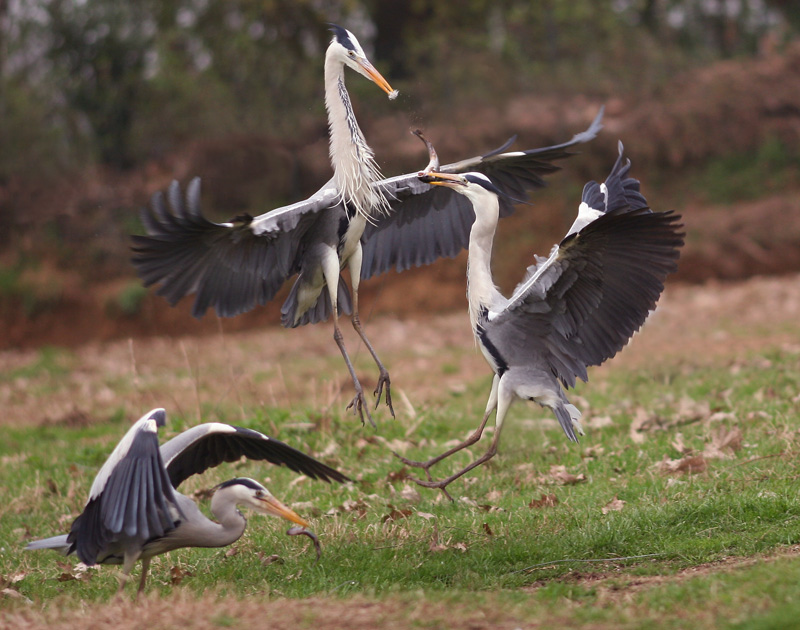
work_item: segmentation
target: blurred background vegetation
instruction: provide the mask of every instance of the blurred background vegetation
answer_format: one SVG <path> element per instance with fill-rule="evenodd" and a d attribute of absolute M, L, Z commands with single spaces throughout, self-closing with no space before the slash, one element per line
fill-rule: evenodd
<path fill-rule="evenodd" d="M 573 177 L 565 213 L 572 213 L 583 180 L 603 177 L 621 136 L 652 196 L 683 210 L 693 202 L 714 205 L 756 201 L 777 191 L 797 191 L 800 159 L 800 5 L 796 0 L 541 0 L 466 0 L 457 2 L 361 0 L 0 0 L 0 317 L 19 327 L 95 291 L 98 282 L 119 281 L 101 297 L 105 318 L 135 317 L 148 296 L 138 285 L 128 263 L 127 235 L 140 229 L 136 209 L 174 177 L 184 181 L 195 174 L 204 177 L 204 208 L 213 216 L 231 216 L 246 209 L 254 214 L 314 191 L 329 177 L 321 63 L 329 38 L 326 22 L 342 23 L 356 34 L 373 61 L 402 96 L 393 104 L 355 74 L 347 78 L 359 119 L 387 175 L 417 168 L 426 160 L 406 131 L 414 124 L 437 130 L 432 138 L 446 162 L 495 147 L 515 132 L 527 146 L 564 139 L 582 127 L 602 103 L 608 104 L 607 135 Z M 741 276 L 753 271 L 769 271 L 772 234 L 758 234 L 739 248 L 750 256 L 731 272 L 721 262 L 708 273 L 686 273 L 689 280 Z M 786 208 L 748 208 L 714 221 L 712 232 L 735 230 L 751 216 L 786 212 Z M 798 256 L 784 252 L 779 271 L 800 267 Z M 711 255 L 725 256 L 724 238 Z M 530 241 L 520 244 L 529 260 Z M 563 184 L 552 200 L 565 198 Z"/>

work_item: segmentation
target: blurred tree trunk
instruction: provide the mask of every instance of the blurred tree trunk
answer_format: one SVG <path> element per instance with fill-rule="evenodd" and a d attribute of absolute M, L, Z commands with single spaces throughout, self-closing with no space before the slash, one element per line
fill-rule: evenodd
<path fill-rule="evenodd" d="M 4 111 L 4 94 L 5 72 L 6 46 L 7 46 L 6 35 L 6 31 L 8 27 L 8 4 L 7 0 L 0 0 L 0 116 L 2 116 Z"/>

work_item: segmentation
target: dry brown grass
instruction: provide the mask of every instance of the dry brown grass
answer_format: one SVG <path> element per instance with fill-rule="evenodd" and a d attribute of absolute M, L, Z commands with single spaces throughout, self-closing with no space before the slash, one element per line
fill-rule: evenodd
<path fill-rule="evenodd" d="M 160 337 L 85 344 L 62 358 L 69 369 L 62 374 L 43 373 L 0 382 L 0 405 L 5 409 L 0 424 L 78 423 L 103 420 L 121 408 L 132 413 L 161 405 L 192 418 L 200 405 L 233 409 L 264 405 L 287 407 L 301 414 L 324 413 L 334 405 L 345 406 L 351 386 L 328 324 L 293 330 L 276 328 L 229 333 L 219 332 L 205 336 Z M 626 350 L 602 368 L 592 371 L 592 381 L 603 380 L 604 370 L 617 365 L 634 367 L 654 361 L 696 367 L 722 359 L 732 362 L 765 346 L 797 348 L 800 317 L 800 276 L 758 278 L 731 284 L 675 285 L 668 287 L 657 310 Z M 465 312 L 457 312 L 416 319 L 377 318 L 368 323 L 369 332 L 391 372 L 399 413 L 411 416 L 419 406 L 434 403 L 436 399 L 490 374 L 483 359 L 475 349 Z M 36 362 L 39 352 L 32 350 L 0 351 L 0 372 L 19 370 Z M 355 335 L 345 327 L 348 343 L 366 387 L 370 387 L 376 375 L 367 353 L 357 345 Z M 378 422 L 388 419 L 388 414 L 379 409 Z"/>

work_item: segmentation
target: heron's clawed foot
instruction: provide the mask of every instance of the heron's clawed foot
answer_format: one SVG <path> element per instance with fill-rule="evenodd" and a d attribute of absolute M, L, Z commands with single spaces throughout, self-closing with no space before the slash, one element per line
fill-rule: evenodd
<path fill-rule="evenodd" d="M 453 497 L 447 492 L 446 488 L 453 479 L 448 479 L 436 481 L 432 479 L 427 469 L 425 469 L 429 479 L 427 481 L 414 478 L 415 477 L 407 477 L 408 480 L 413 482 L 420 486 L 435 489 L 440 489 L 447 498 L 452 502 L 454 502 Z"/>
<path fill-rule="evenodd" d="M 356 390 L 356 394 L 350 403 L 347 405 L 346 410 L 350 410 L 352 408 L 354 414 L 358 414 L 361 420 L 363 426 L 365 423 L 365 414 L 370 424 L 373 428 L 377 428 L 369 410 L 369 406 L 366 401 L 364 396 L 363 389 L 359 386 Z"/>
<path fill-rule="evenodd" d="M 429 481 L 432 481 L 432 477 L 428 469 L 439 460 L 435 458 L 427 461 L 428 462 L 421 462 L 408 459 L 394 451 L 392 451 L 393 455 L 397 458 L 404 464 L 411 467 L 423 469 Z M 413 478 L 408 478 L 418 483 L 420 482 Z"/>
<path fill-rule="evenodd" d="M 374 393 L 376 397 L 375 408 L 376 410 L 378 406 L 385 386 L 385 400 L 386 404 L 389 408 L 392 418 L 395 419 L 395 414 L 392 403 L 391 394 L 391 384 L 388 371 L 382 369 Z"/>

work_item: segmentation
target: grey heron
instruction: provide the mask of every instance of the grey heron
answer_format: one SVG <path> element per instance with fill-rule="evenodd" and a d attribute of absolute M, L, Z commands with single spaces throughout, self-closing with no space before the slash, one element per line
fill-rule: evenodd
<path fill-rule="evenodd" d="M 476 343 L 495 374 L 482 422 L 473 434 L 457 446 L 425 462 L 413 461 L 396 454 L 405 464 L 425 470 L 427 480 L 413 479 L 421 486 L 443 489 L 456 479 L 492 458 L 496 453 L 507 410 L 516 399 L 531 400 L 553 411 L 568 439 L 577 441 L 576 432 L 582 434 L 579 410 L 570 403 L 563 389 L 573 387 L 577 378 L 587 381 L 587 366 L 601 364 L 621 350 L 646 319 L 663 291 L 666 275 L 675 271 L 684 236 L 680 216 L 670 212 L 652 212 L 640 190 L 639 182 L 629 176 L 630 160 L 623 161 L 623 145 L 619 142 L 619 155 L 605 183 L 590 182 L 585 185 L 577 218 L 561 242 L 545 257 L 538 257 L 509 299 L 503 296 L 494 284 L 491 271 L 492 247 L 504 192 L 482 173 L 453 174 L 433 172 L 420 172 L 420 177 L 432 185 L 450 188 L 471 201 L 477 215 L 469 236 L 467 286 L 469 316 Z M 433 480 L 429 470 L 434 464 L 479 441 L 491 413 L 495 412 L 495 432 L 488 451 L 461 470 L 441 480 Z"/>
<path fill-rule="evenodd" d="M 290 274 L 299 275 L 282 310 L 282 324 L 289 328 L 333 317 L 334 337 L 352 378 L 356 394 L 348 406 L 364 420 L 364 410 L 374 427 L 361 385 L 349 357 L 338 323 L 340 309 L 352 314 L 352 324 L 380 370 L 375 392 L 377 409 L 384 387 L 386 402 L 393 416 L 389 374 L 363 330 L 358 311 L 358 290 L 362 257 L 360 239 L 366 224 L 389 207 L 382 190 L 371 185 L 382 177 L 371 149 L 358 125 L 345 84 L 345 67 L 349 67 L 377 84 L 392 100 L 398 95 L 368 59 L 355 36 L 342 26 L 330 25 L 334 35 L 326 51 L 324 66 L 325 104 L 328 116 L 330 157 L 334 172 L 332 179 L 309 199 L 255 218 L 243 216 L 240 221 L 216 226 L 200 220 L 199 225 L 180 225 L 169 215 L 159 194 L 152 199 L 153 213 L 141 213 L 149 237 L 134 237 L 134 262 L 146 286 L 161 282 L 160 293 L 173 305 L 187 293 L 197 292 L 192 314 L 199 319 L 211 305 L 223 317 L 234 316 L 271 300 Z M 349 265 L 353 292 L 352 302 L 340 282 L 340 272 Z M 178 184 L 173 182 L 168 194 L 171 207 L 182 209 Z M 188 186 L 189 206 L 199 194 L 199 181 Z M 248 237 L 260 239 L 268 247 L 251 249 L 245 241 Z M 177 228 L 188 228 L 189 232 L 174 233 Z M 208 231 L 209 226 L 221 228 L 221 232 Z"/>
<path fill-rule="evenodd" d="M 247 521 L 236 506 L 245 506 L 259 513 L 283 518 L 306 528 L 308 523 L 276 498 L 261 484 L 249 478 L 235 478 L 218 485 L 214 490 L 210 506 L 216 522 L 204 516 L 192 499 L 175 490 L 185 479 L 224 462 L 238 461 L 242 456 L 256 460 L 265 460 L 322 481 L 349 481 L 345 475 L 284 443 L 253 430 L 222 423 L 204 423 L 179 434 L 159 447 L 156 429 L 166 423 L 165 409 L 154 409 L 140 418 L 127 432 L 96 475 L 83 511 L 72 523 L 69 534 L 29 542 L 27 550 L 54 549 L 66 555 L 75 554 L 85 565 L 106 564 L 123 564 L 119 590 L 123 588 L 136 562 L 142 560 L 142 573 L 137 594 L 144 590 L 151 557 L 184 547 L 222 547 L 232 544 L 243 535 Z"/>
<path fill-rule="evenodd" d="M 394 268 L 398 271 L 431 263 L 441 257 L 454 257 L 466 246 L 475 214 L 470 203 L 461 196 L 421 181 L 416 172 L 376 181 L 367 186 L 372 204 L 369 216 L 343 194 L 336 175 L 309 199 L 253 217 L 245 215 L 226 223 L 210 222 L 200 210 L 200 178 L 193 179 L 188 185 L 184 199 L 177 181 L 169 187 L 166 204 L 161 194 L 154 195 L 150 209 L 143 209 L 142 218 L 148 236 L 133 236 L 133 263 L 146 286 L 160 284 L 158 291 L 172 306 L 186 295 L 196 293 L 192 313 L 199 318 L 212 306 L 221 317 L 233 316 L 269 302 L 290 276 L 299 274 L 282 308 L 282 325 L 290 327 L 323 321 L 333 315 L 334 337 L 345 360 L 357 393 L 350 406 L 374 425 L 359 382 L 343 344 L 338 324 L 338 311 L 352 312 L 352 323 L 381 371 L 375 391 L 377 408 L 385 384 L 387 403 L 392 413 L 389 376 L 363 332 L 358 312 L 358 290 L 360 281 Z M 479 171 L 492 176 L 498 187 L 509 196 L 524 197 L 527 191 L 544 186 L 543 176 L 558 170 L 554 162 L 572 155 L 567 149 L 593 139 L 601 128 L 602 108 L 588 128 L 562 144 L 523 151 L 506 151 L 512 141 L 491 152 L 443 166 L 439 171 L 449 173 Z M 338 43 L 338 31 L 326 57 L 326 87 L 330 84 L 328 68 L 339 67 L 335 90 L 326 88 L 331 134 L 331 153 L 337 173 L 357 168 L 355 155 L 371 156 L 365 149 L 341 79 L 341 57 L 350 58 L 350 49 Z M 352 137 L 347 165 L 335 166 L 343 138 Z M 344 282 L 338 280 L 345 262 L 349 267 L 353 300 Z M 501 217 L 513 212 L 513 202 L 505 196 L 501 201 Z M 358 180 L 367 183 L 366 174 Z"/>

